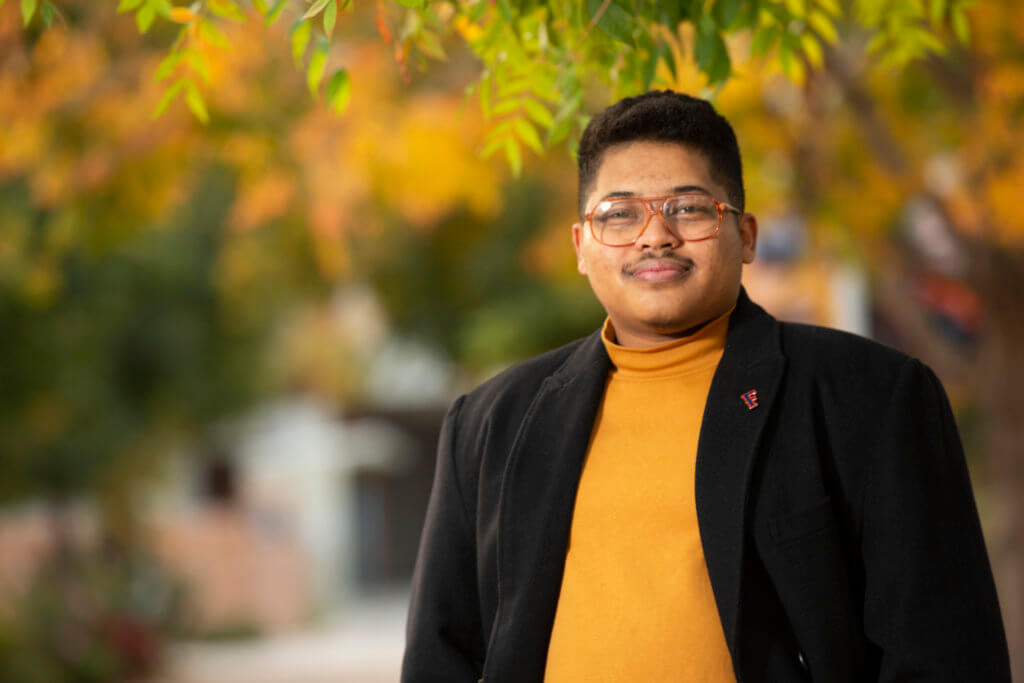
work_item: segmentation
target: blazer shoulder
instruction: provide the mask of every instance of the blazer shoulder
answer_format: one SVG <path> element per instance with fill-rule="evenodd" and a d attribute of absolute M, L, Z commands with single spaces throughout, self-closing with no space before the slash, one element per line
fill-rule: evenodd
<path fill-rule="evenodd" d="M 847 368 L 863 371 L 871 369 L 882 371 L 897 371 L 909 362 L 920 362 L 906 353 L 877 341 L 853 333 L 826 327 L 800 323 L 780 322 L 781 338 L 783 351 L 790 361 L 798 364 L 812 366 L 818 371 L 830 368 Z"/>
<path fill-rule="evenodd" d="M 908 372 L 911 376 L 934 378 L 934 374 L 928 366 L 909 354 L 881 343 L 853 333 L 818 326 L 796 323 L 780 323 L 782 351 L 787 360 L 790 376 L 797 386 L 815 386 L 829 395 L 860 403 L 869 400 L 880 405 L 888 405 L 888 400 L 901 378 Z"/>
<path fill-rule="evenodd" d="M 571 357 L 581 351 L 584 344 L 594 345 L 595 334 L 592 334 L 515 364 L 482 383 L 466 394 L 464 404 L 470 413 L 482 411 L 488 412 L 502 406 L 510 408 L 533 397 L 547 378 L 555 374 L 564 367 Z"/>

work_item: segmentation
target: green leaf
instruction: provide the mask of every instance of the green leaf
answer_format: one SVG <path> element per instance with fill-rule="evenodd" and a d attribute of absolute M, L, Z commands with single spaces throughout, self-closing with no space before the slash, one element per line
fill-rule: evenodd
<path fill-rule="evenodd" d="M 525 119 L 521 118 L 517 118 L 513 120 L 513 127 L 520 139 L 538 154 L 543 154 L 544 150 L 543 145 L 537 132 L 533 125 Z"/>
<path fill-rule="evenodd" d="M 718 41 L 720 45 L 717 51 L 714 59 L 707 73 L 709 84 L 723 84 L 729 78 L 732 73 L 731 59 L 723 40 L 719 36 Z"/>
<path fill-rule="evenodd" d="M 955 35 L 962 44 L 970 43 L 971 31 L 969 22 L 962 8 L 957 6 L 951 14 L 951 21 Z"/>
<path fill-rule="evenodd" d="M 157 14 L 169 19 L 173 6 L 170 0 L 147 0 Z"/>
<path fill-rule="evenodd" d="M 200 52 L 194 51 L 189 51 L 187 60 L 193 71 L 195 71 L 205 83 L 209 84 L 211 81 L 208 65 L 205 57 Z"/>
<path fill-rule="evenodd" d="M 505 139 L 507 135 L 503 133 L 499 134 L 492 130 L 487 137 L 487 142 L 479 154 L 481 158 L 486 159 L 490 157 L 499 149 L 503 148 L 505 143 Z"/>
<path fill-rule="evenodd" d="M 778 37 L 778 29 L 773 26 L 766 26 L 757 30 L 754 34 L 751 44 L 751 53 L 755 56 L 764 56 L 769 52 L 776 41 Z"/>
<path fill-rule="evenodd" d="M 511 113 L 519 109 L 521 105 L 521 100 L 517 98 L 509 98 L 501 101 L 493 107 L 492 114 L 496 116 L 503 116 Z"/>
<path fill-rule="evenodd" d="M 571 118 L 564 118 L 560 119 L 556 119 L 548 134 L 547 142 L 548 146 L 552 146 L 561 142 L 567 138 L 571 130 Z"/>
<path fill-rule="evenodd" d="M 868 42 L 865 49 L 868 54 L 875 55 L 882 51 L 888 41 L 888 36 L 883 33 L 876 33 Z"/>
<path fill-rule="evenodd" d="M 327 61 L 327 47 L 325 43 L 319 43 L 311 58 L 307 68 L 306 77 L 307 87 L 314 98 L 317 98 L 319 94 L 319 86 L 324 74 Z"/>
<path fill-rule="evenodd" d="M 553 122 L 553 116 L 543 104 L 531 98 L 526 98 L 523 102 L 523 106 L 529 116 L 540 125 L 548 129 L 552 128 Z"/>
<path fill-rule="evenodd" d="M 787 32 L 781 35 L 779 50 L 779 55 L 783 73 L 791 80 L 796 80 L 797 76 L 802 70 L 802 65 L 796 55 L 799 46 L 797 37 L 793 34 Z"/>
<path fill-rule="evenodd" d="M 212 22 L 206 19 L 201 19 L 199 26 L 199 31 L 201 38 L 212 45 L 225 49 L 230 49 L 231 45 L 225 34 Z"/>
<path fill-rule="evenodd" d="M 277 21 L 280 16 L 287 5 L 288 0 L 277 0 L 267 13 L 265 19 L 265 25 L 270 25 Z"/>
<path fill-rule="evenodd" d="M 947 8 L 947 0 L 930 0 L 929 9 L 930 20 L 933 26 L 940 26 L 945 16 Z"/>
<path fill-rule="evenodd" d="M 758 25 L 758 21 L 760 12 L 759 2 L 744 2 L 738 14 L 730 28 L 734 30 L 754 29 Z"/>
<path fill-rule="evenodd" d="M 302 20 L 306 20 L 314 17 L 320 13 L 326 7 L 330 0 L 316 0 L 301 17 Z"/>
<path fill-rule="evenodd" d="M 147 3 L 139 9 L 136 15 L 136 21 L 138 29 L 141 34 L 145 34 L 148 31 L 156 17 L 156 13 L 152 5 Z"/>
<path fill-rule="evenodd" d="M 172 74 L 175 68 L 187 54 L 187 50 L 173 52 L 166 56 L 159 64 L 154 74 L 153 81 L 158 82 L 166 78 Z"/>
<path fill-rule="evenodd" d="M 348 72 L 343 68 L 336 71 L 329 80 L 326 90 L 326 99 L 328 104 L 339 114 L 343 114 L 346 109 L 350 99 L 351 91 L 351 81 Z"/>
<path fill-rule="evenodd" d="M 244 22 L 246 18 L 244 14 L 235 3 L 229 0 L 208 0 L 210 11 L 216 15 L 229 20 Z"/>
<path fill-rule="evenodd" d="M 632 15 L 616 3 L 612 2 L 608 7 L 598 24 L 599 27 L 613 37 L 623 43 L 631 43 L 633 36 L 634 20 Z"/>
<path fill-rule="evenodd" d="M 467 18 L 473 23 L 479 23 L 479 22 L 489 7 L 488 3 L 477 2 L 469 5 L 465 10 Z"/>
<path fill-rule="evenodd" d="M 51 26 L 56 14 L 56 8 L 48 1 L 43 3 L 40 9 L 40 15 L 45 27 L 49 28 Z"/>
<path fill-rule="evenodd" d="M 268 6 L 265 0 L 252 0 L 254 6 L 261 15 L 266 15 L 268 10 Z"/>
<path fill-rule="evenodd" d="M 504 98 L 520 95 L 530 90 L 531 83 L 526 77 L 521 78 L 517 78 L 511 81 L 501 82 L 499 80 L 498 96 Z"/>
<path fill-rule="evenodd" d="M 746 3 L 746 0 L 717 0 L 712 10 L 712 13 L 719 27 L 723 29 L 729 29 L 739 15 L 741 10 Z"/>
<path fill-rule="evenodd" d="M 579 94 L 575 97 L 569 98 L 564 102 L 555 115 L 554 122 L 548 137 L 548 145 L 550 146 L 558 143 L 567 138 L 572 129 L 572 120 L 583 104 Z"/>
<path fill-rule="evenodd" d="M 441 43 L 436 34 L 428 29 L 423 29 L 417 36 L 416 44 L 420 51 L 429 56 L 442 61 L 446 60 L 447 56 Z"/>
<path fill-rule="evenodd" d="M 209 122 L 209 115 L 203 98 L 200 92 L 193 82 L 187 80 L 186 91 L 186 104 L 196 118 L 205 124 Z"/>
<path fill-rule="evenodd" d="M 489 76 L 485 74 L 485 75 L 481 77 L 480 86 L 479 98 L 481 110 L 486 120 L 492 116 L 491 109 L 491 99 L 492 95 L 491 86 L 491 81 Z"/>
<path fill-rule="evenodd" d="M 919 44 L 928 50 L 936 54 L 944 54 L 946 50 L 946 46 L 935 34 L 930 32 L 925 29 L 918 29 L 914 31 L 915 42 Z"/>
<path fill-rule="evenodd" d="M 513 137 L 509 136 L 504 138 L 504 148 L 507 160 L 514 176 L 520 177 L 522 169 L 522 162 L 521 151 L 517 143 Z"/>
<path fill-rule="evenodd" d="M 418 8 L 423 6 L 423 0 L 395 0 L 401 5 L 408 8 Z"/>
<path fill-rule="evenodd" d="M 166 110 L 169 105 L 185 86 L 185 79 L 180 79 L 171 85 L 161 98 L 157 106 L 150 117 L 154 119 L 158 117 Z"/>
<path fill-rule="evenodd" d="M 293 58 L 297 66 L 301 66 L 305 52 L 309 42 L 311 34 L 311 23 L 307 21 L 299 20 L 292 26 L 291 39 L 291 46 Z"/>
<path fill-rule="evenodd" d="M 727 79 L 731 72 L 731 63 L 726 46 L 712 18 L 705 13 L 698 24 L 697 38 L 694 53 L 697 64 L 700 69 L 707 77 L 710 84 L 720 83 Z"/>
<path fill-rule="evenodd" d="M 335 0 L 330 0 L 323 11 L 323 24 L 324 32 L 328 39 L 332 38 L 334 28 L 336 23 L 338 10 L 337 5 Z"/>
<path fill-rule="evenodd" d="M 37 0 L 21 0 L 21 9 L 23 24 L 23 26 L 28 26 L 37 8 Z"/>
<path fill-rule="evenodd" d="M 117 10 L 118 13 L 122 13 L 127 12 L 134 10 L 142 4 L 144 0 L 120 0 Z"/>

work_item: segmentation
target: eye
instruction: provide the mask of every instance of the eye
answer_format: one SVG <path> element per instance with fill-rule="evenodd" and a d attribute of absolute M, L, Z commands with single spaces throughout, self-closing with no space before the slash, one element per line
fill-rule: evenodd
<path fill-rule="evenodd" d="M 688 220 L 702 220 L 718 215 L 713 201 L 709 198 L 701 195 L 692 195 L 690 196 L 681 196 L 667 202 L 663 209 L 666 217 Z"/>

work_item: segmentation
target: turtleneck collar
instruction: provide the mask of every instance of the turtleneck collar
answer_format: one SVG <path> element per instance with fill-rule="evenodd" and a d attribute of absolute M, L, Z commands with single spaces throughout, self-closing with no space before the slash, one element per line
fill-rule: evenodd
<path fill-rule="evenodd" d="M 610 319 L 606 318 L 601 335 L 602 341 L 615 368 L 613 372 L 618 376 L 624 378 L 651 379 L 683 374 L 704 369 L 717 364 L 724 348 L 730 315 L 734 306 L 720 316 L 706 324 L 694 333 L 654 347 L 636 348 L 621 346 L 614 341 L 615 335 Z"/>

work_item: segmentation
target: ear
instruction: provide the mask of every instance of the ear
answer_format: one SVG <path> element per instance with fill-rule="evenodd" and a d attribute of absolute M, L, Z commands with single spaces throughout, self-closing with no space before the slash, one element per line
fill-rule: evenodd
<path fill-rule="evenodd" d="M 577 269 L 580 274 L 587 275 L 586 264 L 583 256 L 582 241 L 584 238 L 583 229 L 580 223 L 575 223 L 572 227 L 572 240 L 577 259 Z"/>
<path fill-rule="evenodd" d="M 747 264 L 751 263 L 755 260 L 758 229 L 758 225 L 756 217 L 751 213 L 744 213 L 738 217 L 738 221 L 742 245 L 742 256 L 743 263 Z"/>

